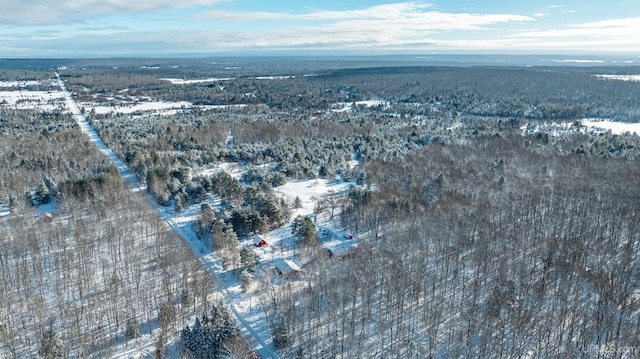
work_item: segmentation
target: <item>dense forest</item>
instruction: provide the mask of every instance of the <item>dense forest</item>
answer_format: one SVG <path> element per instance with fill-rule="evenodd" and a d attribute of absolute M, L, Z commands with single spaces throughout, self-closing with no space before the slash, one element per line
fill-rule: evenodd
<path fill-rule="evenodd" d="M 50 346 L 62 357 L 100 357 L 144 334 L 153 337 L 155 354 L 203 358 L 230 355 L 253 358 L 228 308 L 214 294 L 213 277 L 185 244 L 163 224 L 149 200 L 177 215 L 198 209 L 191 228 L 203 245 L 223 260 L 224 268 L 238 276 L 243 291 L 254 297 L 265 313 L 274 346 L 283 358 L 385 357 L 410 358 L 635 357 L 640 346 L 640 189 L 639 134 L 589 128 L 584 118 L 629 124 L 640 122 L 640 83 L 593 76 L 600 74 L 636 74 L 638 67 L 499 67 L 399 66 L 339 68 L 302 63 L 292 67 L 239 62 L 210 65 L 195 60 L 192 65 L 67 68 L 57 70 L 82 112 L 103 141 L 134 172 L 146 191 L 132 193 L 117 171 L 83 135 L 65 110 L 41 111 L 0 104 L 0 203 L 11 209 L 11 215 L 1 219 L 0 265 L 4 304 L 0 309 L 0 353 L 15 357 L 45 353 Z M 293 257 L 303 266 L 298 276 L 274 275 L 246 243 L 256 234 L 274 236 L 283 227 L 297 238 Z M 282 199 L 277 190 L 286 184 L 314 180 L 350 183 L 348 191 L 315 198 L 314 215 L 294 217 L 302 202 Z M 358 237 L 358 248 L 347 256 L 328 256 L 321 239 L 321 223 L 330 223 Z M 53 71 L 0 71 L 0 81 L 36 81 L 31 90 L 56 91 Z M 42 206 L 53 202 L 57 208 L 52 218 L 42 214 Z M 230 163 L 239 167 L 240 174 L 225 170 Z"/>

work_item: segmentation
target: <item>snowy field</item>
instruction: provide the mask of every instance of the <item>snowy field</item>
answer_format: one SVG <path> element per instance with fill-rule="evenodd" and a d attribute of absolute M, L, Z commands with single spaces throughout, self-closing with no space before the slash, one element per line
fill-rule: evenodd
<path fill-rule="evenodd" d="M 635 82 L 640 82 L 640 75 L 607 75 L 602 74 L 598 75 L 593 75 L 596 77 L 601 79 L 610 80 L 628 81 Z"/>
<path fill-rule="evenodd" d="M 353 104 L 359 106 L 363 106 L 368 108 L 382 105 L 387 106 L 389 105 L 388 101 L 378 100 L 364 100 L 362 101 L 351 102 L 337 103 L 333 104 L 331 111 L 336 112 L 347 112 L 353 110 Z"/>
<path fill-rule="evenodd" d="M 179 85 L 194 84 L 203 83 L 216 82 L 229 81 L 234 79 L 236 78 L 217 78 L 195 79 L 190 79 L 190 80 L 175 78 L 161 78 L 161 80 L 169 81 L 170 82 L 175 85 Z"/>
<path fill-rule="evenodd" d="M 640 123 L 615 122 L 610 120 L 590 119 L 583 119 L 581 122 L 583 126 L 596 131 L 610 131 L 614 134 L 620 135 L 628 132 L 633 134 L 640 135 Z"/>
<path fill-rule="evenodd" d="M 91 103 L 81 103 L 80 106 L 85 108 L 87 112 L 95 111 L 96 114 L 120 113 L 123 114 L 157 113 L 164 114 L 172 114 L 182 110 L 189 109 L 193 107 L 192 103 L 185 101 L 176 102 L 158 101 L 150 101 L 148 102 L 142 102 L 112 106 L 102 106 Z"/>
<path fill-rule="evenodd" d="M 64 108 L 64 93 L 60 91 L 39 91 L 18 90 L 14 91 L 0 91 L 0 106 L 5 106 L 16 109 L 34 109 L 43 112 L 51 112 Z"/>
<path fill-rule="evenodd" d="M 0 81 L 0 88 L 5 87 L 17 87 L 22 88 L 30 86 L 37 86 L 42 84 L 41 81 L 35 81 L 31 80 L 33 81 Z"/>
<path fill-rule="evenodd" d="M 221 78 L 215 77 L 212 78 L 196 79 L 167 78 L 159 78 L 162 80 L 168 81 L 175 85 L 183 85 L 204 83 L 217 82 L 231 81 L 237 79 L 234 77 L 223 77 Z M 291 75 L 282 75 L 278 76 L 263 76 L 249 77 L 249 79 L 262 80 L 276 80 L 291 79 L 295 79 L 295 76 Z"/>
<path fill-rule="evenodd" d="M 281 186 L 275 188 L 276 193 L 284 197 L 288 204 L 293 202 L 297 196 L 301 199 L 302 207 L 298 209 L 292 209 L 291 217 L 294 218 L 299 215 L 308 215 L 313 213 L 316 204 L 321 197 L 331 194 L 344 194 L 347 190 L 355 185 L 354 183 L 341 181 L 335 182 L 331 182 L 325 179 L 312 179 L 312 180 L 289 182 Z"/>
<path fill-rule="evenodd" d="M 537 133 L 546 133 L 555 137 L 561 136 L 572 132 L 576 132 L 588 134 L 596 134 L 610 131 L 615 135 L 621 135 L 627 133 L 640 135 L 640 123 L 617 122 L 605 119 L 583 119 L 579 121 L 580 126 L 575 126 L 574 122 L 548 123 L 543 123 L 539 124 L 531 123 L 521 127 L 524 136 Z"/>

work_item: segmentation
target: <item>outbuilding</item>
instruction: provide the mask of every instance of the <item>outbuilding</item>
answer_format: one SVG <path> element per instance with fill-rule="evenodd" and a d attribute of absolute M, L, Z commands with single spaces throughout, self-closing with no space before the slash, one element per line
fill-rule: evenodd
<path fill-rule="evenodd" d="M 255 235 L 253 238 L 253 242 L 256 247 L 263 247 L 268 246 L 268 244 L 264 238 L 260 235 Z"/>
<path fill-rule="evenodd" d="M 273 260 L 273 264 L 275 267 L 277 272 L 284 278 L 290 279 L 296 276 L 301 270 L 299 266 L 295 263 L 289 260 L 282 258 L 277 258 Z"/>
<path fill-rule="evenodd" d="M 350 242 L 343 242 L 341 243 L 333 243 L 332 245 L 324 246 L 327 252 L 328 257 L 333 258 L 346 258 L 355 256 L 358 243 Z"/>

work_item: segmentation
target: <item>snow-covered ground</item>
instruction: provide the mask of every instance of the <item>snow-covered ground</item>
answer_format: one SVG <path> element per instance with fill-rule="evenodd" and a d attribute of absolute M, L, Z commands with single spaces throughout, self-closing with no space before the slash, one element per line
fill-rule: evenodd
<path fill-rule="evenodd" d="M 640 82 L 640 75 L 611 75 L 599 74 L 594 76 L 601 79 L 613 80 L 626 81 L 636 82 Z"/>
<path fill-rule="evenodd" d="M 217 281 L 225 300 L 235 313 L 245 335 L 255 338 L 257 344 L 256 349 L 262 358 L 278 356 L 273 347 L 270 326 L 260 302 L 257 298 L 255 288 L 243 293 L 240 282 L 236 274 L 224 269 L 221 258 L 212 253 L 210 248 L 199 240 L 193 230 L 192 225 L 197 219 L 200 212 L 200 204 L 192 204 L 182 212 L 176 213 L 173 207 L 164 207 L 156 205 L 161 215 L 183 239 L 189 243 L 206 267 L 216 274 Z M 273 274 L 273 262 L 284 259 L 300 264 L 295 242 L 296 238 L 291 233 L 291 225 L 286 225 L 262 235 L 269 244 L 264 247 L 255 247 L 252 238 L 246 238 L 241 241 L 240 246 L 253 248 L 260 261 L 257 270 L 258 282 L 261 276 Z M 324 196 L 331 194 L 340 194 L 352 187 L 353 183 L 341 181 L 332 182 L 324 179 L 311 179 L 303 181 L 290 182 L 275 188 L 276 193 L 286 198 L 288 203 L 292 203 L 296 196 L 302 201 L 302 208 L 292 210 L 292 218 L 298 215 L 309 215 L 313 213 L 317 201 Z M 246 169 L 238 163 L 224 163 L 215 168 L 198 172 L 199 175 L 215 173 L 219 171 L 225 171 L 238 179 Z M 336 233 L 342 233 L 335 223 L 325 219 L 318 227 L 326 228 Z M 206 200 L 214 209 L 220 206 L 219 198 L 210 198 Z M 334 246 L 336 252 L 340 250 L 340 238 L 336 237 L 328 246 Z M 358 241 L 352 241 L 355 246 Z"/>
<path fill-rule="evenodd" d="M 149 102 L 140 102 L 132 104 L 128 104 L 121 106 L 99 106 L 89 103 L 85 103 L 81 104 L 87 112 L 93 111 L 97 114 L 120 113 L 125 114 L 129 114 L 147 112 L 153 112 L 155 113 L 160 112 L 167 113 L 167 111 L 177 111 L 186 109 L 190 109 L 193 107 L 192 103 L 185 101 L 176 102 L 158 101 L 151 101 Z"/>
<path fill-rule="evenodd" d="M 594 59 L 566 59 L 560 60 L 556 59 L 552 61 L 558 63 L 602 63 L 606 62 L 604 60 Z"/>
<path fill-rule="evenodd" d="M 211 77 L 213 78 L 195 79 L 167 78 L 159 78 L 162 80 L 168 81 L 175 85 L 182 85 L 203 83 L 231 81 L 237 79 L 234 77 Z M 261 76 L 249 77 L 249 79 L 264 80 L 272 80 L 291 79 L 295 79 L 296 76 L 292 75 L 280 75 L 276 76 Z"/>
<path fill-rule="evenodd" d="M 353 110 L 353 106 L 354 102 L 344 102 L 342 103 L 336 103 L 332 105 L 331 111 L 336 112 L 347 112 Z M 381 105 L 388 106 L 389 103 L 387 101 L 379 100 L 365 100 L 361 101 L 356 101 L 354 105 L 368 107 L 373 107 Z"/>
<path fill-rule="evenodd" d="M 34 109 L 45 112 L 51 112 L 57 109 L 63 108 L 64 93 L 60 91 L 39 91 L 17 90 L 15 91 L 0 91 L 0 106 L 7 106 L 16 109 Z"/>
<path fill-rule="evenodd" d="M 191 222 L 195 219 L 194 208 L 177 215 L 172 208 L 160 206 L 151 197 L 147 196 L 165 222 L 184 240 L 191 245 L 194 252 L 205 266 L 216 276 L 217 282 L 227 304 L 229 304 L 237 319 L 242 332 L 246 337 L 254 339 L 255 349 L 262 358 L 275 358 L 279 357 L 273 346 L 270 332 L 266 317 L 261 307 L 253 304 L 257 302 L 251 294 L 247 295 L 249 306 L 244 305 L 244 298 L 238 295 L 239 282 L 235 276 L 224 271 L 221 260 L 212 253 L 206 250 L 196 236 L 191 227 Z M 109 160 L 117 166 L 121 174 L 128 182 L 133 190 L 143 190 L 142 186 L 133 173 L 104 143 L 82 114 L 75 102 L 66 88 L 62 80 L 58 77 L 59 84 L 64 94 L 68 108 L 81 129 Z M 149 346 L 151 353 L 154 347 Z"/>
<path fill-rule="evenodd" d="M 0 81 L 0 88 L 19 88 L 16 90 L 0 91 L 0 106 L 5 106 L 17 109 L 33 109 L 44 112 L 50 112 L 64 108 L 64 95 L 62 91 L 47 91 L 37 90 L 33 91 L 26 88 L 30 86 L 51 85 L 55 82 L 51 80 L 43 81 L 37 81 L 31 80 L 29 81 Z"/>
<path fill-rule="evenodd" d="M 640 135 L 640 123 L 616 122 L 608 120 L 592 119 L 584 119 L 581 121 L 582 125 L 594 130 L 599 131 L 610 131 L 614 134 L 623 134 L 627 132 L 637 134 L 635 135 Z"/>
<path fill-rule="evenodd" d="M 316 204 L 321 197 L 330 194 L 336 194 L 343 193 L 350 188 L 354 186 L 354 183 L 341 181 L 339 182 L 331 182 L 325 179 L 314 179 L 310 180 L 289 182 L 281 186 L 275 188 L 276 193 L 284 197 L 287 203 L 293 203 L 296 197 L 300 197 L 302 207 L 297 209 L 293 209 L 291 214 L 293 218 L 299 215 L 305 216 L 313 213 Z"/>
<path fill-rule="evenodd" d="M 235 108 L 243 108 L 250 105 L 244 104 L 222 105 L 194 105 L 190 102 L 186 101 L 173 102 L 167 101 L 154 101 L 147 98 L 139 99 L 131 98 L 125 101 L 119 101 L 114 104 L 106 105 L 102 102 L 83 102 L 78 104 L 80 107 L 85 109 L 86 113 L 93 112 L 97 114 L 122 114 L 138 116 L 161 115 L 170 115 L 187 110 L 195 109 L 208 110 L 223 110 Z M 257 105 L 261 107 L 266 105 Z"/>
<path fill-rule="evenodd" d="M 607 119 L 583 119 L 579 121 L 580 126 L 575 126 L 575 122 L 545 123 L 530 123 L 522 127 L 523 135 L 527 134 L 544 133 L 557 137 L 572 132 L 577 132 L 589 134 L 595 134 L 609 131 L 613 134 L 620 135 L 626 133 L 640 135 L 640 123 L 633 123 L 612 121 Z"/>
<path fill-rule="evenodd" d="M 0 87 L 20 87 L 24 88 L 24 87 L 41 85 L 43 83 L 40 81 L 36 81 L 30 80 L 32 81 L 0 81 Z"/>
<path fill-rule="evenodd" d="M 260 80 L 274 80 L 289 79 L 293 79 L 296 77 L 292 75 L 282 75 L 280 76 L 261 76 L 253 77 L 253 79 Z"/>
<path fill-rule="evenodd" d="M 235 79 L 233 78 L 214 78 L 198 79 L 194 79 L 188 80 L 176 78 L 161 78 L 161 80 L 169 81 L 173 84 L 178 85 L 192 84 L 203 83 L 214 82 L 229 81 Z"/>

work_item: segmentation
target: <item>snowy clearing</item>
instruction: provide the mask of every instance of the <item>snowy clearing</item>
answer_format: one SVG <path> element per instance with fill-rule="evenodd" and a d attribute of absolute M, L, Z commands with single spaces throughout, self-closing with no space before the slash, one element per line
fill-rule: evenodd
<path fill-rule="evenodd" d="M 610 130 L 613 134 L 621 135 L 627 132 L 632 133 L 639 135 L 640 133 L 640 123 L 616 122 L 610 120 L 590 119 L 584 119 L 581 121 L 582 125 L 594 130 L 599 131 L 603 131 L 605 132 Z"/>
<path fill-rule="evenodd" d="M 176 78 L 161 78 L 161 80 L 169 81 L 170 82 L 175 85 L 180 85 L 193 84 L 202 83 L 213 82 L 228 81 L 236 79 L 234 78 L 215 78 L 197 79 L 193 79 L 189 80 Z"/>
<path fill-rule="evenodd" d="M 292 203 L 296 197 L 300 198 L 303 207 L 292 210 L 291 217 L 294 218 L 299 215 L 308 215 L 314 213 L 314 208 L 318 200 L 323 196 L 330 194 L 338 194 L 343 193 L 356 184 L 349 182 L 331 182 L 325 179 L 313 179 L 305 181 L 290 182 L 274 188 L 277 193 L 282 195 L 288 203 Z"/>
<path fill-rule="evenodd" d="M 331 111 L 336 112 L 345 112 L 353 110 L 353 105 L 359 106 L 363 106 L 368 108 L 382 105 L 386 106 L 390 105 L 388 101 L 380 100 L 363 100 L 363 101 L 336 103 L 332 106 Z"/>
<path fill-rule="evenodd" d="M 172 115 L 182 111 L 194 109 L 209 110 L 228 110 L 236 108 L 244 108 L 250 106 L 246 104 L 220 105 L 200 105 L 196 106 L 187 101 L 174 102 L 164 101 L 145 101 L 123 102 L 117 105 L 106 106 L 100 103 L 90 102 L 79 103 L 79 107 L 84 108 L 86 112 L 95 111 L 96 114 L 115 114 L 138 115 Z M 263 105 L 251 105 L 254 106 L 265 106 Z"/>
<path fill-rule="evenodd" d="M 559 60 L 555 59 L 557 60 L 553 60 L 553 62 L 558 63 L 604 63 L 604 60 L 600 60 L 592 59 L 594 60 L 584 59 L 573 59 L 563 60 Z"/>
<path fill-rule="evenodd" d="M 222 78 L 212 77 L 214 78 L 194 79 L 166 78 L 160 78 L 160 80 L 168 81 L 175 85 L 182 85 L 203 83 L 216 82 L 221 82 L 235 80 L 235 77 L 226 77 Z M 295 76 L 291 75 L 282 75 L 278 76 L 262 76 L 250 77 L 250 79 L 261 80 L 274 80 L 291 79 L 295 79 Z"/>
<path fill-rule="evenodd" d="M 283 75 L 279 76 L 261 76 L 253 77 L 253 79 L 260 80 L 272 80 L 291 79 L 295 79 L 295 76 L 291 75 Z"/>
<path fill-rule="evenodd" d="M 546 133 L 552 136 L 557 137 L 573 132 L 589 134 L 596 134 L 611 131 L 612 134 L 617 135 L 628 133 L 640 135 L 640 123 L 617 122 L 606 119 L 583 119 L 579 121 L 579 126 L 574 122 L 548 123 L 530 123 L 520 128 L 523 135 L 529 135 L 539 133 Z"/>
<path fill-rule="evenodd" d="M 598 74 L 593 76 L 597 77 L 595 78 L 610 80 L 628 81 L 635 82 L 640 82 L 640 75 L 606 75 Z"/>
<path fill-rule="evenodd" d="M 45 112 L 52 112 L 58 109 L 64 108 L 64 93 L 60 91 L 37 91 L 19 90 L 17 91 L 0 91 L 0 106 L 7 106 L 16 109 L 33 109 Z"/>
<path fill-rule="evenodd" d="M 36 81 L 30 80 L 32 81 L 0 81 L 0 87 L 21 87 L 34 86 L 41 85 L 41 81 Z"/>
<path fill-rule="evenodd" d="M 186 101 L 174 102 L 158 101 L 160 102 L 144 102 L 122 106 L 95 106 L 85 103 L 81 104 L 81 106 L 85 107 L 86 111 L 95 111 L 96 114 L 102 114 L 115 113 L 130 114 L 144 112 L 160 112 L 174 110 L 180 110 L 189 109 L 193 107 L 192 103 Z"/>

